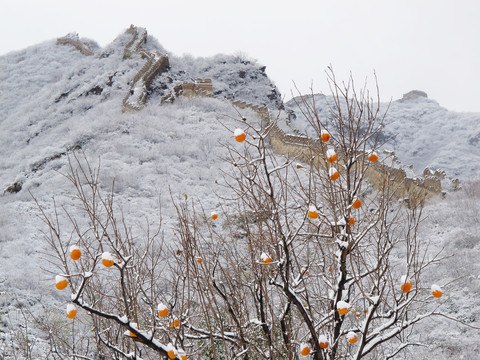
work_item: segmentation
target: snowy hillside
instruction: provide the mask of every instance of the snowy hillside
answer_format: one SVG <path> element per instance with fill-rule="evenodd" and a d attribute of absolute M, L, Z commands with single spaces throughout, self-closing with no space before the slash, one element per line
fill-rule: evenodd
<path fill-rule="evenodd" d="M 145 108 L 137 112 L 122 112 L 122 100 L 130 90 L 130 83 L 145 62 L 141 56 L 124 57 L 124 50 L 132 37 L 124 32 L 105 48 L 99 48 L 93 41 L 82 39 L 94 53 L 87 57 L 72 46 L 58 45 L 53 40 L 0 57 L 0 184 L 2 191 L 0 195 L 0 358 L 22 357 L 21 333 L 11 330 L 26 322 L 20 309 L 29 309 L 40 318 L 63 322 L 63 308 L 68 299 L 54 291 L 52 275 L 41 269 L 50 267 L 44 261 L 45 244 L 42 240 L 45 226 L 40 220 L 32 195 L 48 210 L 52 210 L 52 196 L 60 204 L 71 204 L 71 188 L 62 174 L 67 171 L 67 151 L 83 151 L 94 166 L 100 162 L 103 186 L 108 189 L 115 179 L 116 202 L 141 236 L 147 222 L 155 222 L 161 209 L 166 240 L 170 237 L 176 221 L 171 199 L 180 200 L 186 197 L 201 205 L 206 212 L 219 209 L 222 205 L 215 194 L 226 195 L 226 190 L 221 186 L 223 175 L 230 168 L 222 159 L 225 149 L 222 144 L 233 141 L 233 129 L 242 125 L 238 110 L 228 102 L 213 98 L 187 99 L 177 95 L 172 103 L 160 104 L 166 95 L 175 93 L 174 86 L 199 78 L 212 79 L 215 95 L 229 99 L 240 99 L 279 110 L 281 97 L 272 81 L 267 77 L 265 67 L 240 56 L 219 55 L 212 58 L 197 59 L 169 54 L 149 35 L 143 48 L 169 55 L 170 68 L 154 79 L 149 90 Z M 392 140 L 389 146 L 405 164 L 413 164 L 417 174 L 427 167 L 444 169 L 448 176 L 465 180 L 479 178 L 480 145 L 479 114 L 460 114 L 447 111 L 431 99 L 418 99 L 392 102 L 384 131 L 385 137 Z M 422 234 L 435 253 L 445 247 L 445 255 L 455 252 L 455 257 L 449 257 L 432 278 L 442 275 L 444 287 L 452 292 L 446 300 L 452 315 L 468 323 L 478 323 L 480 319 L 480 301 L 476 295 L 480 287 L 480 268 L 476 260 L 479 254 L 480 194 L 473 185 L 468 193 L 447 194 L 446 199 L 436 199 L 424 210 L 427 216 Z M 455 327 L 441 318 L 439 330 L 423 328 L 422 340 L 435 344 L 435 351 L 421 350 L 425 359 L 472 358 L 480 346 L 468 340 L 479 336 L 478 331 L 467 327 Z M 33 319 L 29 325 L 35 352 L 49 347 L 46 337 Z M 309 133 L 308 126 L 297 111 L 297 118 L 288 122 L 287 126 Z M 253 123 L 260 122 L 255 113 L 247 109 L 240 113 Z M 325 114 L 328 98 L 318 97 L 319 112 Z M 286 107 L 293 109 L 291 101 Z"/>
<path fill-rule="evenodd" d="M 230 103 L 212 99 L 177 99 L 173 105 L 160 106 L 160 97 L 178 82 L 198 77 L 209 77 L 220 83 L 217 93 L 233 99 L 235 93 L 258 103 L 272 104 L 278 100 L 270 95 L 277 92 L 260 65 L 232 56 L 225 56 L 199 60 L 197 65 L 192 59 L 171 58 L 171 69 L 153 84 L 147 107 L 140 112 L 122 113 L 122 100 L 129 91 L 129 83 L 146 61 L 139 56 L 123 59 L 124 49 L 132 36 L 122 34 L 105 48 L 100 49 L 90 42 L 95 52 L 94 56 L 85 56 L 72 46 L 59 46 L 53 40 L 0 58 L 0 129 L 1 172 L 2 195 L 0 199 L 0 296 L 1 312 L 0 349 L 11 348 L 13 340 L 4 334 L 5 326 L 14 327 L 20 321 L 16 299 L 27 302 L 38 315 L 48 311 L 44 298 L 53 296 L 62 304 L 67 300 L 52 291 L 50 273 L 41 271 L 45 247 L 41 234 L 44 230 L 30 192 L 50 211 L 53 197 L 63 204 L 71 204 L 71 189 L 62 174 L 66 171 L 66 151 L 84 151 L 94 167 L 101 163 L 102 184 L 108 189 L 115 179 L 116 202 L 131 220 L 130 225 L 142 229 L 149 223 L 157 221 L 161 207 L 165 236 L 170 238 L 175 218 L 170 198 L 198 201 L 207 210 L 221 208 L 215 192 L 222 193 L 221 180 L 227 165 L 219 159 L 224 150 L 222 143 L 233 141 L 233 129 L 238 126 L 239 113 Z M 240 71 L 245 71 L 249 78 L 258 76 L 256 86 L 246 90 Z M 146 49 L 164 51 L 153 38 L 147 38 Z M 246 110 L 241 113 L 255 123 L 255 114 Z M 161 81 L 170 76 L 175 79 L 160 89 Z M 185 70 L 178 69 L 185 62 Z"/>
<path fill-rule="evenodd" d="M 393 101 L 389 106 L 383 131 L 386 142 L 384 149 L 393 150 L 403 164 L 413 166 L 416 174 L 422 174 L 425 168 L 444 170 L 449 178 L 458 178 L 462 180 L 478 179 L 480 175 L 480 121 L 480 113 L 457 113 L 443 108 L 435 101 L 423 96 L 406 96 L 406 98 Z M 313 130 L 299 111 L 294 99 L 286 103 L 286 108 L 293 112 L 296 117 L 289 122 L 291 128 L 296 129 L 303 133 L 312 134 Z M 332 104 L 332 97 L 322 95 L 315 95 L 315 102 L 318 113 L 325 117 L 325 122 L 328 123 L 329 108 Z M 388 104 L 384 103 L 382 107 L 384 112 L 387 108 Z"/>

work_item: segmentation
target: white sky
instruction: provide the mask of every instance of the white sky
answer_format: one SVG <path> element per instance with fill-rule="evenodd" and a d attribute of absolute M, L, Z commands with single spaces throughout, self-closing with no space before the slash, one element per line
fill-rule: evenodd
<path fill-rule="evenodd" d="M 255 0 L 230 1 L 208 0 L 172 0 L 140 1 L 108 0 L 59 1 L 55 0 L 0 0 L 0 55 L 77 31 L 81 37 L 91 38 L 103 47 L 132 24 L 144 27 L 168 50 L 178 55 L 211 56 L 220 53 L 232 54 L 242 52 L 266 65 L 268 74 L 288 100 L 294 81 L 302 92 L 308 92 L 312 81 L 315 92 L 328 92 L 325 77 L 325 68 L 332 63 L 338 78 L 345 79 L 351 71 L 358 84 L 362 84 L 366 76 L 373 82 L 373 69 L 377 72 L 382 100 L 397 99 L 412 89 L 422 90 L 449 110 L 480 112 L 480 0 L 310 0 Z"/>

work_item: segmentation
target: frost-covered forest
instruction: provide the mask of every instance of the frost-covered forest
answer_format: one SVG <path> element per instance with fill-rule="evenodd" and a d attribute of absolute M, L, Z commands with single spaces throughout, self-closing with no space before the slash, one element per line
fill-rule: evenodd
<path fill-rule="evenodd" d="M 55 269 L 45 237 L 49 231 L 33 198 L 50 214 L 55 206 L 76 209 L 71 185 L 64 176 L 68 171 L 68 153 L 84 153 L 92 166 L 99 167 L 101 188 L 108 192 L 114 182 L 113 194 L 116 203 L 127 223 L 135 243 L 140 244 L 148 238 L 148 226 L 158 224 L 161 217 L 161 236 L 168 248 L 174 249 L 178 218 L 175 203 L 190 202 L 207 214 L 215 210 L 220 214 L 233 211 L 225 200 L 233 195 L 231 189 L 225 186 L 225 178 L 231 171 L 227 150 L 233 139 L 232 129 L 242 127 L 242 116 L 255 126 L 261 122 L 256 113 L 248 109 L 239 110 L 226 100 L 241 99 L 253 104 L 268 106 L 272 114 L 279 114 L 280 127 L 287 132 L 314 135 L 313 130 L 292 100 L 282 105 L 282 98 L 268 74 L 268 68 L 243 55 L 219 55 L 209 58 L 180 57 L 169 53 L 150 35 L 143 46 L 148 51 L 169 54 L 170 69 L 154 79 L 150 87 L 145 107 L 138 111 L 122 112 L 122 100 L 130 90 L 130 83 L 145 61 L 140 55 L 124 58 L 124 50 L 132 36 L 124 32 L 103 49 L 89 39 L 79 39 L 89 46 L 94 55 L 85 56 L 72 46 L 58 44 L 53 40 L 0 57 L 0 183 L 2 190 L 0 197 L 0 359 L 53 358 L 51 336 L 46 329 L 55 328 L 65 341 L 76 341 L 72 323 L 65 315 L 65 308 L 71 296 L 55 289 Z M 388 112 L 381 133 L 384 150 L 392 150 L 411 174 L 421 175 L 424 168 L 441 169 L 447 175 L 442 184 L 446 193 L 427 202 L 417 236 L 428 247 L 427 258 L 444 257 L 424 273 L 424 284 L 437 283 L 445 290 L 438 306 L 449 317 L 461 320 L 456 322 L 443 317 L 433 317 L 412 329 L 415 345 L 399 353 L 395 359 L 473 359 L 478 356 L 480 331 L 480 266 L 477 259 L 480 254 L 480 130 L 478 126 L 480 114 L 452 112 L 439 106 L 434 100 L 419 96 L 381 105 Z M 199 78 L 212 80 L 215 98 L 174 96 L 174 101 L 161 103 L 168 94 L 175 94 L 175 86 Z M 326 117 L 333 101 L 325 88 L 326 95 L 315 95 L 317 111 Z M 62 226 L 61 238 L 72 239 L 76 234 L 71 228 Z M 454 191 L 450 181 L 458 178 L 460 190 Z M 283 156 L 273 153 L 274 161 L 283 162 Z"/>

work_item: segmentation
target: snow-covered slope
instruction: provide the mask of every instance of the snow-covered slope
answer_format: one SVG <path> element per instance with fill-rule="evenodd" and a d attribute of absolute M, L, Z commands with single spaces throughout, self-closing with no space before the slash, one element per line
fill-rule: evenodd
<path fill-rule="evenodd" d="M 68 150 L 82 150 L 95 166 L 100 159 L 103 184 L 107 187 L 115 180 L 115 197 L 131 225 L 141 228 L 146 219 L 156 220 L 161 205 L 166 239 L 176 221 L 170 199 L 183 199 L 186 195 L 208 211 L 220 207 L 219 199 L 212 193 L 226 191 L 217 184 L 228 167 L 220 158 L 225 150 L 221 144 L 232 140 L 239 115 L 229 102 L 208 98 L 176 99 L 174 103 L 161 105 L 161 99 L 179 83 L 197 78 L 213 79 L 214 92 L 219 96 L 278 108 L 280 96 L 273 83 L 266 75 L 264 67 L 243 57 L 219 55 L 208 59 L 196 59 L 169 54 L 170 69 L 153 80 L 146 107 L 138 112 L 122 112 L 122 100 L 129 90 L 130 83 L 145 61 L 140 55 L 124 59 L 124 49 L 131 39 L 131 35 L 123 33 L 104 49 L 87 40 L 95 55 L 85 56 L 72 46 L 61 46 L 51 41 L 0 57 L 0 185 L 2 189 L 16 185 L 0 196 L 0 354 L 19 339 L 12 333 L 5 332 L 7 327 L 24 321 L 17 304 L 25 304 L 41 317 L 47 312 L 49 301 L 60 309 L 67 300 L 52 290 L 53 277 L 41 270 L 45 246 L 41 232 L 46 230 L 43 223 L 36 217 L 37 209 L 32 199 L 32 193 L 49 211 L 54 194 L 59 203 L 70 203 L 71 188 L 61 173 L 66 171 Z M 427 98 L 392 103 L 385 134 L 393 139 L 392 146 L 401 160 L 421 171 L 425 166 L 440 167 L 451 177 L 472 178 L 479 176 L 478 158 L 479 134 L 475 126 L 480 114 L 460 114 L 449 112 Z M 450 289 L 460 291 L 447 299 L 453 310 L 468 323 L 479 317 L 480 301 L 473 295 L 479 286 L 478 267 L 473 267 L 480 250 L 478 238 L 479 202 L 467 200 L 480 198 L 479 193 L 465 197 L 459 194 L 436 200 L 425 210 L 428 216 L 422 237 L 434 243 L 434 250 L 446 247 L 447 253 L 455 251 L 457 256 L 447 260 L 446 266 L 438 267 L 448 289 L 448 282 L 463 274 L 471 274 L 467 282 L 460 282 L 450 285 Z M 437 346 L 435 353 L 437 359 L 461 354 L 466 357 L 479 349 L 477 345 L 466 350 L 467 339 L 450 340 L 447 335 L 474 336 L 474 331 L 467 328 L 455 329 L 445 334 L 446 325 L 441 325 L 442 333 L 430 332 L 429 341 L 437 341 L 437 337 L 444 337 L 443 346 Z M 148 37 L 144 49 L 166 53 L 154 38 Z M 298 117 L 289 124 L 303 132 L 307 125 Z M 257 121 L 253 112 L 246 110 L 241 112 L 250 121 Z M 42 343 L 42 331 L 33 329 L 35 340 Z"/>
<path fill-rule="evenodd" d="M 420 172 L 427 167 L 434 169 L 443 169 L 449 177 L 454 177 L 465 180 L 470 179 L 478 179 L 480 175 L 480 126 L 480 113 L 458 113 L 442 108 L 436 101 L 421 97 L 414 99 L 392 102 L 386 119 L 387 123 L 385 134 L 392 139 L 392 146 L 403 163 L 413 164 L 415 169 Z"/>
<path fill-rule="evenodd" d="M 480 289 L 480 264 L 477 259 L 480 254 L 480 187 L 477 179 L 475 183 L 464 182 L 462 191 L 449 194 L 445 199 L 437 198 L 431 201 L 424 211 L 424 218 L 419 235 L 424 242 L 429 242 L 429 254 L 441 253 L 445 258 L 425 275 L 432 281 L 440 280 L 440 285 L 448 288 L 448 294 L 444 300 L 444 308 L 448 309 L 448 315 L 461 320 L 467 325 L 477 327 L 471 328 L 457 324 L 445 318 L 436 318 L 423 324 L 420 328 L 421 339 L 430 345 L 428 349 L 415 348 L 414 353 L 419 355 L 414 359 L 477 359 L 480 349 L 479 345 L 471 341 L 480 337 L 479 321 L 480 317 L 480 300 L 478 296 Z"/>
<path fill-rule="evenodd" d="M 139 112 L 122 112 L 122 100 L 129 90 L 129 83 L 146 61 L 139 55 L 124 59 L 124 48 L 132 37 L 125 32 L 104 49 L 94 48 L 94 56 L 85 56 L 72 46 L 60 46 L 51 41 L 0 57 L 0 154 L 0 182 L 2 190 L 0 204 L 0 354 L 12 354 L 1 350 L 19 340 L 11 338 L 16 334 L 3 333 L 7 325 L 13 330 L 22 319 L 17 304 L 28 302 L 30 309 L 39 316 L 52 309 L 48 304 L 53 300 L 60 308 L 67 299 L 52 291 L 52 276 L 40 268 L 48 268 L 43 254 L 46 246 L 41 232 L 46 230 L 38 217 L 32 194 L 47 210 L 52 210 L 52 198 L 63 204 L 71 203 L 71 187 L 62 174 L 66 172 L 68 150 L 84 151 L 94 167 L 100 160 L 102 184 L 108 189 L 115 178 L 115 199 L 131 225 L 140 228 L 146 226 L 146 219 L 155 223 L 162 208 L 164 236 L 169 239 L 175 220 L 171 197 L 178 201 L 186 196 L 207 210 L 218 209 L 220 204 L 214 192 L 222 193 L 221 178 L 228 165 L 218 159 L 224 151 L 223 143 L 234 141 L 233 129 L 238 127 L 239 112 L 228 102 L 210 98 L 176 99 L 174 104 L 160 105 L 160 95 L 154 85 L 146 108 Z M 174 59 L 167 75 L 171 75 L 174 80 L 166 84 L 165 89 L 193 76 L 217 78 L 220 85 L 229 77 L 229 85 L 222 88 L 221 94 L 229 97 L 246 91 L 240 80 L 237 88 L 225 62 L 236 63 L 235 56 L 200 60 L 198 67 L 192 60 Z M 277 99 L 269 98 L 274 86 L 268 78 L 262 75 L 249 99 L 272 105 Z M 239 60 L 238 66 L 249 74 L 264 73 L 258 64 Z M 148 38 L 145 49 L 164 52 L 155 39 Z M 255 114 L 247 109 L 241 113 L 255 123 Z M 183 73 L 178 69 L 183 62 L 191 63 Z M 41 341 L 40 332 L 36 332 L 37 340 Z"/>

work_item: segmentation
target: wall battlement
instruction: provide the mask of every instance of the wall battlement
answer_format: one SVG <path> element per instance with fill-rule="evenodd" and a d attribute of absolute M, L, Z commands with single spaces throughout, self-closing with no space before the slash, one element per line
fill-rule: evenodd
<path fill-rule="evenodd" d="M 86 56 L 91 56 L 94 54 L 91 50 L 89 45 L 86 43 L 80 41 L 77 34 L 69 34 L 64 37 L 60 38 L 57 39 L 57 45 L 70 45 L 76 48 L 81 53 Z"/>
<path fill-rule="evenodd" d="M 124 48 L 123 59 L 131 58 L 135 54 L 139 55 L 147 61 L 137 73 L 132 81 L 128 92 L 124 98 L 122 104 L 122 111 L 132 110 L 137 111 L 144 107 L 147 98 L 148 92 L 154 78 L 158 75 L 166 71 L 169 66 L 168 56 L 159 52 L 153 53 L 146 51 L 143 47 L 147 40 L 147 32 L 145 29 L 136 27 L 132 24 L 125 32 L 133 36 Z M 89 45 L 80 41 L 77 34 L 70 34 L 57 40 L 57 45 L 72 45 L 83 54 L 89 56 L 94 54 L 90 49 Z"/>
<path fill-rule="evenodd" d="M 181 85 L 182 91 L 183 96 L 190 97 L 197 96 L 195 95 L 206 96 L 213 95 L 213 88 L 211 79 L 196 79 L 193 83 L 189 82 L 186 82 Z"/>
<path fill-rule="evenodd" d="M 394 155 L 388 153 L 383 162 L 370 163 L 360 155 L 360 159 L 366 168 L 365 174 L 370 182 L 375 188 L 380 189 L 387 187 L 393 191 L 397 197 L 405 199 L 411 205 L 442 193 L 441 179 L 445 179 L 445 174 L 437 171 L 433 172 L 426 169 L 422 177 L 409 178 Z M 154 78 L 168 69 L 169 65 L 168 55 L 148 52 L 143 47 L 147 40 L 147 30 L 131 25 L 125 32 L 133 36 L 125 46 L 123 56 L 124 60 L 136 54 L 147 60 L 132 80 L 129 91 L 124 98 L 122 104 L 122 111 L 132 110 L 137 111 L 145 106 L 148 91 Z M 296 158 L 300 161 L 310 164 L 318 168 L 327 169 L 327 163 L 325 158 L 326 146 L 319 141 L 309 138 L 298 133 L 294 135 L 286 133 L 273 122 L 268 108 L 238 100 L 229 100 L 221 99 L 229 102 L 234 106 L 240 109 L 249 109 L 255 112 L 262 121 L 262 125 L 269 126 L 269 137 L 271 146 L 277 153 Z M 186 82 L 180 85 L 180 93 L 186 97 L 200 96 L 217 98 L 213 92 L 212 79 L 197 79 L 193 82 Z M 57 45 L 72 45 L 83 54 L 89 56 L 93 54 L 88 45 L 80 41 L 77 35 L 71 34 L 57 40 Z M 409 92 L 404 98 L 427 96 L 422 92 Z M 342 154 L 338 154 L 340 164 L 342 161 Z M 391 161 L 391 165 L 387 165 L 387 161 Z"/>
<path fill-rule="evenodd" d="M 137 111 L 143 108 L 145 105 L 148 93 L 154 78 L 168 69 L 169 65 L 168 55 L 158 53 L 151 53 L 143 49 L 143 45 L 147 42 L 147 32 L 145 29 L 136 27 L 132 25 L 125 31 L 132 35 L 132 39 L 125 46 L 123 58 L 125 59 L 137 54 L 146 59 L 147 61 L 137 73 L 131 83 L 129 91 L 124 98 L 122 104 L 122 111 L 132 110 Z"/>
<path fill-rule="evenodd" d="M 386 151 L 383 162 L 372 163 L 368 161 L 366 154 L 359 158 L 367 168 L 365 174 L 372 186 L 378 190 L 387 188 L 399 198 L 404 200 L 410 206 L 420 203 L 428 199 L 442 194 L 441 179 L 445 177 L 444 173 L 438 171 L 434 172 L 426 169 L 422 177 L 410 178 L 394 154 Z M 277 124 L 271 122 L 270 110 L 264 106 L 260 106 L 237 100 L 232 101 L 226 100 L 240 109 L 252 109 L 265 125 L 270 125 L 269 136 L 271 146 L 277 153 L 297 158 L 299 161 L 311 164 L 317 168 L 328 168 L 325 154 L 327 147 L 321 141 L 312 139 L 305 136 L 288 134 L 279 128 Z M 214 97 L 213 92 L 209 93 L 195 90 L 195 84 L 185 82 L 183 89 L 188 88 L 187 96 L 203 96 Z M 340 163 L 342 162 L 343 154 L 338 154 Z M 319 158 L 318 154 L 324 155 Z"/>

